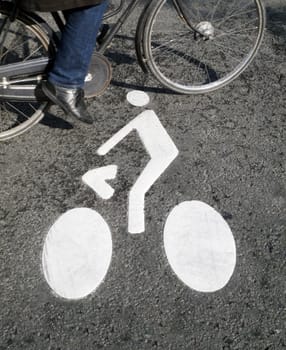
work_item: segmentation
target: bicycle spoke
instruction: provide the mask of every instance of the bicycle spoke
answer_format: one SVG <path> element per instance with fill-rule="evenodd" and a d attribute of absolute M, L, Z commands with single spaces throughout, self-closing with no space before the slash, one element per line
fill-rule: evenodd
<path fill-rule="evenodd" d="M 178 42 L 178 38 L 174 39 L 170 39 L 165 41 L 161 44 L 157 46 L 156 47 L 156 48 L 153 49 L 153 52 L 156 51 L 162 47 L 166 46 L 166 44 L 173 42 Z M 189 35 L 189 33 L 185 33 L 180 35 L 179 34 L 179 39 L 180 39 L 188 35 Z M 153 46 L 155 47 L 155 45 Z"/>
<path fill-rule="evenodd" d="M 188 5 L 187 9 L 188 13 L 192 16 L 190 16 L 191 18 L 196 20 L 199 23 L 202 19 L 201 15 L 198 9 L 197 7 L 196 9 L 195 5 L 191 10 L 189 6 Z M 196 12 L 196 13 L 194 12 L 195 10 Z"/>
<path fill-rule="evenodd" d="M 258 27 L 253 27 L 251 28 L 246 28 L 242 29 L 239 31 L 237 31 L 225 32 L 217 36 L 216 39 L 226 36 L 230 36 L 242 33 L 246 31 L 257 31 L 258 29 Z"/>
<path fill-rule="evenodd" d="M 26 61 L 33 56 L 33 55 L 41 50 L 42 50 L 43 47 L 38 47 L 38 48 L 31 52 L 31 54 L 24 59 L 22 60 L 25 61 Z"/>
<path fill-rule="evenodd" d="M 244 9 L 250 6 L 248 5 L 250 4 L 246 4 L 244 7 L 240 8 L 239 9 L 237 12 L 232 12 L 226 15 L 223 20 L 222 20 L 218 23 L 217 27 L 220 27 L 220 25 L 226 22 L 229 18 L 241 16 L 243 13 L 244 15 Z"/>
<path fill-rule="evenodd" d="M 204 57 L 206 50 L 207 49 L 205 49 L 202 54 L 199 60 L 198 59 L 199 64 L 197 68 L 195 78 L 198 76 L 199 72 L 200 72 L 200 68 L 202 64 L 202 58 Z M 195 81 L 196 79 L 194 79 L 194 80 Z"/>
<path fill-rule="evenodd" d="M 224 54 L 234 59 L 238 62 L 242 61 L 241 60 L 241 58 L 239 59 L 233 56 L 228 52 L 226 52 L 229 51 L 233 51 L 234 53 L 234 49 L 230 49 L 228 46 L 227 49 L 227 51 L 224 51 L 223 50 L 223 54 Z M 225 45 L 221 45 L 217 43 L 214 42 L 213 44 L 218 47 L 222 49 L 225 49 L 226 47 Z"/>
<path fill-rule="evenodd" d="M 7 105 L 20 115 L 23 116 L 26 120 L 30 117 L 23 112 L 17 108 L 16 109 L 15 105 L 11 104 L 12 103 L 7 102 Z"/>
<path fill-rule="evenodd" d="M 208 67 L 206 66 L 205 65 L 205 69 L 207 73 L 208 78 L 208 82 L 211 82 L 212 81 L 210 76 Z"/>
<path fill-rule="evenodd" d="M 232 5 L 233 6 L 228 6 L 229 9 L 228 9 L 226 13 L 226 17 L 233 14 L 233 13 L 245 8 L 246 7 L 250 5 L 247 3 L 243 6 L 241 5 L 241 1 L 237 0 L 239 1 L 234 0 L 230 3 L 229 1 L 228 4 L 228 5 Z"/>
<path fill-rule="evenodd" d="M 1 57 L 1 59 L 2 59 L 9 54 L 9 53 L 14 51 L 17 52 L 19 48 L 21 49 L 26 46 L 27 46 L 27 44 L 31 43 L 31 39 L 29 36 L 27 39 L 23 40 L 23 38 L 27 35 L 22 34 L 21 36 L 18 35 L 16 39 L 17 40 L 10 39 L 11 41 L 11 45 L 13 42 L 13 45 L 9 46 L 5 52 Z M 30 58 L 36 53 L 43 49 L 43 47 L 42 45 L 37 47 L 25 58 L 23 58 L 23 61 L 28 59 Z M 31 48 L 33 47 L 29 47 L 29 50 L 33 49 Z M 34 43 L 34 46 L 36 46 L 36 43 Z"/>
<path fill-rule="evenodd" d="M 6 52 L 9 52 L 13 50 L 13 47 L 11 47 L 12 42 L 15 46 L 15 41 L 17 44 L 17 40 L 13 40 L 13 31 L 11 30 L 10 29 L 7 35 L 9 35 L 10 39 L 10 46 L 7 46 Z M 17 25 L 16 30 L 18 27 L 18 31 L 21 31 L 18 24 Z M 6 41 L 6 46 L 7 44 L 7 39 Z M 15 34 L 14 35 L 15 37 Z"/>
<path fill-rule="evenodd" d="M 220 20 L 222 19 L 220 19 L 216 21 L 212 21 L 213 24 L 219 23 L 220 24 L 215 27 L 220 28 L 221 24 L 223 24 L 228 20 L 235 17 L 238 17 L 238 15 L 247 15 L 251 13 L 254 13 L 255 11 L 255 9 L 250 10 L 244 11 L 243 11 L 239 13 L 234 14 L 223 19 L 223 21 Z"/>
<path fill-rule="evenodd" d="M 20 44 L 21 37 L 20 40 L 19 38 L 17 42 L 16 40 L 16 44 L 13 44 L 15 45 L 11 47 L 11 46 L 7 49 L 5 53 L 1 58 L 2 60 L 6 55 L 7 57 L 7 54 L 13 51 L 16 51 L 16 49 L 24 44 L 25 44 L 25 42 L 21 43 Z M 30 41 L 29 40 L 28 38 L 26 42 Z"/>
<path fill-rule="evenodd" d="M 37 111 L 37 110 L 34 106 L 33 104 L 29 104 L 29 105 L 31 108 L 32 109 L 35 111 Z"/>
<path fill-rule="evenodd" d="M 172 46 L 174 47 L 169 47 L 165 45 L 160 45 L 160 49 L 161 49 L 157 56 L 161 63 L 162 62 L 162 58 L 167 57 L 169 57 L 165 54 L 171 53 L 176 60 L 171 62 L 170 58 L 166 61 L 170 67 L 174 66 L 175 65 L 177 66 L 179 61 L 181 66 L 182 62 L 183 62 L 187 63 L 194 62 L 194 58 L 188 53 L 184 50 L 182 51 L 178 45 Z M 158 48 L 157 48 L 153 50 L 153 55 L 154 59 Z M 195 47 L 197 47 L 199 43 L 195 42 Z M 176 44 L 178 44 L 178 41 L 176 41 Z"/>
<path fill-rule="evenodd" d="M 210 19 L 212 23 L 215 14 L 219 5 L 221 2 L 221 0 L 218 0 L 216 4 L 213 9 L 213 11 L 211 15 L 211 18 Z M 206 19 L 209 19 L 209 16 L 211 12 L 211 9 L 210 12 L 207 16 Z"/>
<path fill-rule="evenodd" d="M 221 35 L 220 35 L 216 37 L 216 41 L 227 38 L 228 39 L 234 38 L 234 45 L 237 45 L 238 40 L 236 39 L 240 39 L 239 42 L 241 42 L 243 41 L 245 45 L 248 41 L 249 45 L 250 45 L 253 39 L 253 36 L 249 34 L 240 33 L 236 32 L 236 33 Z"/>
<path fill-rule="evenodd" d="M 232 27 L 232 30 L 238 29 L 243 27 L 244 29 L 246 25 L 253 24 L 254 22 L 257 23 L 257 19 L 253 18 L 255 19 L 252 19 L 248 21 L 241 24 L 240 24 L 239 28 L 238 26 L 234 27 Z"/>

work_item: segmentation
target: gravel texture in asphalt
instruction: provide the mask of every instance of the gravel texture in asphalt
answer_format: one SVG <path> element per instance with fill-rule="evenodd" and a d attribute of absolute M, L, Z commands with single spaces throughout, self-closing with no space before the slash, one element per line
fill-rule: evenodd
<path fill-rule="evenodd" d="M 53 107 L 41 122 L 23 135 L 0 145 L 0 349 L 25 349 L 76 350 L 80 349 L 137 350 L 209 350 L 235 349 L 268 350 L 286 349 L 286 287 L 285 283 L 286 233 L 286 96 L 286 6 L 281 0 L 266 3 L 268 22 L 264 43 L 253 63 L 240 77 L 227 87 L 206 95 L 187 96 L 170 93 L 152 79 L 144 77 L 135 59 L 132 40 L 119 38 L 108 50 L 107 55 L 113 67 L 113 79 L 107 91 L 100 97 L 88 100 L 88 107 L 96 118 L 95 126 L 85 126 L 63 115 L 59 109 Z M 212 293 L 201 293 L 188 288 L 175 276 L 167 262 L 163 246 L 163 230 L 167 215 L 175 205 L 186 200 L 201 200 L 215 208 L 225 219 L 233 232 L 237 251 L 237 263 L 231 280 L 222 290 Z M 48 286 L 41 269 L 41 254 L 47 232 L 58 217 L 69 209 L 78 207 L 94 208 L 109 222 L 113 244 L 112 262 L 105 280 L 95 292 L 83 300 L 67 301 L 55 296 Z M 145 89 L 151 100 L 149 107 L 155 111 L 180 152 L 177 158 L 146 195 L 146 232 L 140 235 L 129 235 L 127 229 L 127 201 L 128 191 L 149 159 L 136 133 L 132 134 L 104 158 L 95 152 L 107 139 L 141 112 L 144 107 L 133 107 L 126 102 L 126 94 L 133 89 Z M 116 163 L 120 171 L 113 183 L 115 193 L 111 201 L 100 200 L 81 180 L 82 175 L 90 169 Z M 135 29 L 135 19 L 121 30 L 121 36 L 133 37 Z"/>

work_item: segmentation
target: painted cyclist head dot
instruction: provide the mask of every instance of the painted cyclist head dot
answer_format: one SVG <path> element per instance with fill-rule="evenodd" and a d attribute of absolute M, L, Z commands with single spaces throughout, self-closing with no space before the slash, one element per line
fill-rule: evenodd
<path fill-rule="evenodd" d="M 137 90 L 132 90 L 134 91 L 130 91 L 127 95 L 127 101 L 132 105 L 137 107 L 141 107 L 145 106 L 150 102 L 150 98 L 147 93 Z"/>

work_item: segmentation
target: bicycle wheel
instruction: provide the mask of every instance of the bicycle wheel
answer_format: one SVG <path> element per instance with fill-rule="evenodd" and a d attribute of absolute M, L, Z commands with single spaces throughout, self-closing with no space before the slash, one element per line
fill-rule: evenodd
<path fill-rule="evenodd" d="M 265 10 L 260 0 L 153 0 L 148 10 L 149 17 L 146 21 L 143 40 L 144 55 L 147 65 L 156 78 L 164 85 L 177 92 L 187 94 L 209 92 L 217 89 L 231 82 L 243 72 L 253 59 L 262 41 L 265 25 Z"/>
<path fill-rule="evenodd" d="M 44 22 L 38 16 L 19 11 L 15 21 L 10 22 L 7 18 L 11 12 L 12 8 L 10 3 L 1 3 L 0 18 L 0 27 L 2 30 L 0 34 L 0 67 L 10 64 L 27 61 L 31 59 L 46 57 L 51 55 L 52 45 L 51 46 L 48 33 L 44 28 Z M 22 76 L 14 79 L 6 79 L 5 77 L 0 79 L 0 142 L 9 139 L 23 133 L 37 123 L 43 117 L 44 112 L 48 105 L 48 102 L 44 100 L 38 102 L 35 96 L 35 90 L 42 76 Z"/>

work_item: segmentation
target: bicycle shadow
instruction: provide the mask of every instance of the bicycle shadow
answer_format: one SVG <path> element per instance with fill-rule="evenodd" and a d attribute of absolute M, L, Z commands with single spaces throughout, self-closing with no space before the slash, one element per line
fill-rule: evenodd
<path fill-rule="evenodd" d="M 143 82 L 144 83 L 128 83 L 112 79 L 111 81 L 111 85 L 122 88 L 134 90 L 141 90 L 146 92 L 155 93 L 165 94 L 174 95 L 179 95 L 181 94 L 171 90 L 164 87 L 148 86 Z M 150 78 L 146 77 L 147 80 Z"/>
<path fill-rule="evenodd" d="M 50 112 L 46 112 L 43 118 L 40 122 L 41 125 L 47 126 L 50 128 L 54 129 L 58 129 L 69 130 L 74 129 L 74 127 L 72 124 L 65 120 L 61 118 Z"/>
<path fill-rule="evenodd" d="M 266 7 L 267 19 L 267 29 L 275 36 L 279 39 L 278 45 L 280 46 L 284 46 L 284 49 L 286 49 L 286 6 L 280 7 L 272 7 L 268 6 Z"/>
<path fill-rule="evenodd" d="M 111 61 L 118 65 L 124 64 L 128 65 L 132 65 L 138 63 L 142 70 L 142 76 L 141 83 L 128 83 L 120 81 L 113 79 L 111 81 L 111 85 L 123 88 L 130 89 L 139 89 L 143 90 L 147 92 L 165 94 L 179 95 L 172 90 L 165 87 L 151 86 L 147 86 L 146 83 L 150 79 L 150 75 L 147 67 L 142 67 L 140 64 L 140 58 L 139 60 L 135 57 L 119 50 L 132 50 L 132 46 L 135 45 L 134 38 L 126 35 L 116 35 L 115 38 L 121 40 L 125 43 L 132 42 L 132 44 L 126 44 L 120 48 L 116 47 L 112 50 L 107 51 L 104 55 Z M 206 85 L 209 81 L 216 81 L 218 78 L 216 71 L 213 68 L 197 59 L 196 59 L 177 49 L 173 49 L 172 51 L 174 55 L 177 55 L 177 57 L 182 57 L 202 71 L 206 72 Z M 153 42 L 154 47 L 158 46 L 162 49 L 169 49 L 164 45 Z"/>

